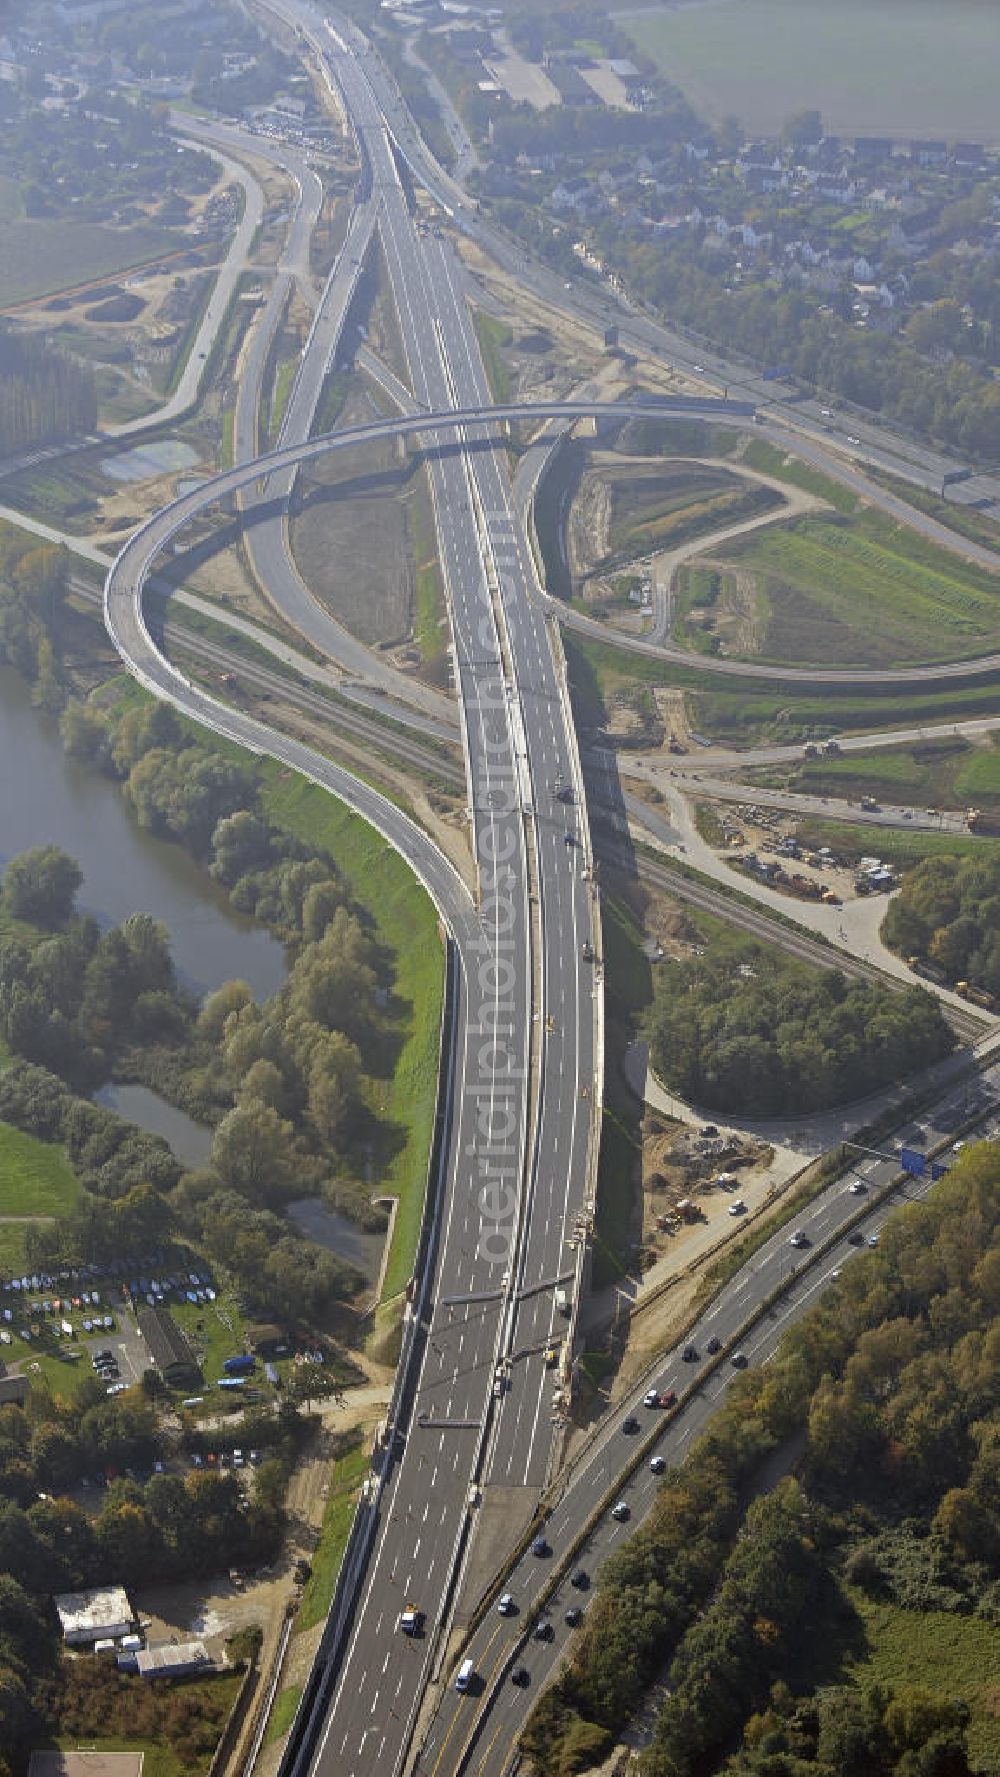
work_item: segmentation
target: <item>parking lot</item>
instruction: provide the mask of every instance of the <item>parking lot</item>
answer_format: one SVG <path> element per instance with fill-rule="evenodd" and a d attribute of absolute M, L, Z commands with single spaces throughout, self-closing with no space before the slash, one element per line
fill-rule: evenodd
<path fill-rule="evenodd" d="M 140 1335 L 133 1315 L 121 1299 L 113 1299 L 108 1310 L 114 1314 L 115 1326 L 113 1331 L 102 1331 L 82 1341 L 89 1361 L 99 1351 L 111 1351 L 119 1367 L 120 1376 L 112 1379 L 128 1386 L 140 1381 L 145 1370 L 150 1367 L 150 1357 L 144 1341 Z"/>

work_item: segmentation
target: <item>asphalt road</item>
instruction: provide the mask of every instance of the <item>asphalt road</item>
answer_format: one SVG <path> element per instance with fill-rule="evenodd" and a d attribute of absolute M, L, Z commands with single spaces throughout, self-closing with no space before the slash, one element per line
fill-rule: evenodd
<path fill-rule="evenodd" d="M 735 391 L 764 408 L 777 425 L 794 431 L 797 452 L 807 443 L 821 454 L 824 468 L 836 461 L 864 463 L 938 492 L 944 476 L 970 466 L 949 453 L 929 446 L 862 412 L 799 397 L 781 382 L 763 378 L 754 367 L 727 357 L 707 345 L 643 312 L 607 279 L 581 273 L 570 280 L 533 259 L 520 242 L 500 231 L 478 212 L 460 183 L 440 166 L 421 137 L 390 73 L 373 47 L 337 11 L 326 9 L 339 31 L 351 30 L 392 135 L 417 178 L 452 213 L 451 222 L 529 290 L 553 306 L 601 330 L 614 320 L 623 348 L 651 353 L 712 392 Z M 958 504 L 1000 501 L 1000 477 L 993 471 L 976 473 L 949 489 L 949 497 Z"/>
<path fill-rule="evenodd" d="M 473 1659 L 478 1680 L 472 1694 L 459 1696 L 448 1681 L 414 1767 L 414 1777 L 500 1777 L 511 1768 L 518 1736 L 532 1701 L 571 1650 L 574 1633 L 562 1620 L 570 1606 L 587 1607 L 589 1594 L 570 1585 L 570 1573 L 582 1567 L 592 1579 L 649 1512 L 660 1482 L 648 1466 L 653 1454 L 676 1466 L 705 1429 L 737 1373 L 727 1354 L 715 1365 L 706 1347 L 712 1337 L 741 1352 L 752 1367 L 769 1361 L 786 1327 L 809 1310 L 858 1251 L 847 1238 L 846 1226 L 864 1206 L 867 1195 L 887 1186 L 898 1173 L 898 1162 L 859 1152 L 856 1164 L 754 1254 L 674 1349 L 664 1356 L 599 1430 L 574 1468 L 567 1473 L 544 1521 L 544 1535 L 552 1553 L 542 1560 L 528 1552 L 496 1584 L 513 1596 L 516 1614 L 505 1618 L 492 1608 L 461 1653 Z M 903 1135 L 914 1146 L 930 1149 L 1000 1095 L 1000 1064 L 994 1064 L 975 1082 L 947 1090 L 932 1116 Z M 876 1239 L 892 1209 L 926 1194 L 930 1181 L 907 1178 L 869 1211 L 858 1225 L 863 1244 Z M 650 1385 L 677 1391 L 682 1403 L 668 1414 L 644 1408 L 643 1395 Z M 541 1613 L 553 1623 L 553 1641 L 535 1641 L 532 1630 Z M 528 1690 L 512 1686 L 509 1675 L 515 1663 L 528 1668 Z M 603 1508 L 620 1499 L 628 1506 L 629 1519 L 620 1524 Z M 560 1578 L 539 1612 L 538 1600 L 556 1568 Z M 628 1436 L 621 1427 L 630 1414 L 640 1420 L 640 1433 Z M 790 1245 L 791 1234 L 801 1229 L 807 1244 L 799 1250 Z M 784 1292 L 771 1308 L 760 1307 L 778 1289 Z M 825 1248 L 814 1264 L 807 1264 L 811 1249 Z M 698 1354 L 689 1364 L 682 1355 L 686 1347 Z M 994 1134 L 1000 1124 L 994 1115 L 986 1131 Z M 850 1183 L 863 1187 L 858 1195 L 851 1194 Z"/>
<path fill-rule="evenodd" d="M 368 81 L 368 56 L 290 0 L 272 0 L 274 9 L 306 23 L 354 127 L 364 170 L 360 208 L 370 199 L 392 281 L 414 398 L 427 412 L 306 443 L 325 366 L 338 340 L 367 242 L 337 259 L 285 417 L 294 447 L 216 478 L 141 528 L 108 577 L 108 627 L 137 675 L 209 726 L 304 769 L 378 822 L 427 883 L 456 941 L 461 979 L 458 1026 L 448 1089 L 451 1125 L 431 1258 L 416 1306 L 416 1394 L 398 1448 L 380 1472 L 375 1546 L 359 1589 L 350 1641 L 307 1767 L 323 1774 L 399 1768 L 424 1691 L 470 1531 L 470 1482 L 526 1486 L 529 1496 L 546 1481 L 553 1444 L 553 1382 L 542 1352 L 557 1326 L 556 1288 L 575 1276 L 589 1178 L 594 1088 L 602 1073 L 599 972 L 584 951 L 599 944 L 586 813 L 566 690 L 540 603 L 456 263 L 438 235 L 418 233 L 409 212 L 386 131 L 386 100 Z M 142 583 L 154 554 L 196 513 L 257 480 L 267 509 L 281 513 L 296 463 L 333 446 L 413 429 L 431 446 L 430 479 L 452 624 L 474 847 L 482 892 L 479 913 L 423 835 L 344 772 L 190 688 L 155 652 L 141 616 Z M 268 516 L 257 536 L 274 540 L 263 570 L 270 594 L 286 614 L 295 594 L 278 523 Z M 411 1641 L 396 1633 L 397 1612 L 409 1601 L 426 1610 L 431 1634 Z M 513 417 L 568 418 L 602 409 L 600 403 L 502 409 Z M 698 401 L 675 405 L 686 413 L 727 411 Z"/>

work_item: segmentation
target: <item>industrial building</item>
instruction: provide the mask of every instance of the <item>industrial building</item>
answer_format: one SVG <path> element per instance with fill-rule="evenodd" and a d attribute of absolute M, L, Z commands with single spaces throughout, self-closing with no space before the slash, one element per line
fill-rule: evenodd
<path fill-rule="evenodd" d="M 214 1664 L 203 1642 L 193 1641 L 182 1643 L 165 1643 L 138 1651 L 135 1655 L 136 1667 L 140 1676 L 146 1679 L 183 1677 L 214 1670 Z"/>
<path fill-rule="evenodd" d="M 201 1380 L 200 1368 L 183 1333 L 166 1309 L 156 1306 L 139 1305 L 136 1315 L 139 1331 L 147 1347 L 153 1365 L 169 1384 L 179 1386 L 197 1385 Z"/>
<path fill-rule="evenodd" d="M 55 1595 L 54 1602 L 66 1644 L 70 1646 L 90 1645 L 101 1639 L 113 1639 L 129 1633 L 133 1626 L 134 1614 L 124 1588 L 116 1586 Z"/>

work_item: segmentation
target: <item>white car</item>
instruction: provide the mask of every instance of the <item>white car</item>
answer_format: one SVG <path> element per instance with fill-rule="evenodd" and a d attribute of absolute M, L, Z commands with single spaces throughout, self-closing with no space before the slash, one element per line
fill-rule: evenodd
<path fill-rule="evenodd" d="M 799 1249 L 809 1246 L 808 1238 L 803 1229 L 798 1229 L 791 1235 L 789 1244 L 794 1248 Z"/>
<path fill-rule="evenodd" d="M 854 1180 L 849 1187 L 849 1194 L 857 1196 L 864 1194 L 867 1188 L 865 1184 L 859 1180 Z"/>
<path fill-rule="evenodd" d="M 747 1207 L 744 1201 L 740 1199 L 735 1199 L 728 1207 L 727 1212 L 729 1216 L 735 1218 L 747 1213 Z"/>
<path fill-rule="evenodd" d="M 513 1597 L 509 1592 L 504 1594 L 499 1598 L 497 1608 L 499 1613 L 503 1616 L 509 1616 L 514 1614 L 516 1607 Z"/>

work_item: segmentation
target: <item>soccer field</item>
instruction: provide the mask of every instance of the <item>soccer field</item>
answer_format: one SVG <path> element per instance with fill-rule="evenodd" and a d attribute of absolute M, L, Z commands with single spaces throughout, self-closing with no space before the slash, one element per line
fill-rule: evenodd
<path fill-rule="evenodd" d="M 642 6 L 615 13 L 619 23 L 711 122 L 732 114 L 751 133 L 775 132 L 790 113 L 805 108 L 819 109 L 828 132 L 844 134 L 915 135 L 1000 143 L 1000 104 L 997 97 L 997 71 L 1000 66 L 1000 7 L 991 0 L 844 0 L 831 7 L 823 0 L 694 0 L 693 4 L 665 7 Z"/>

